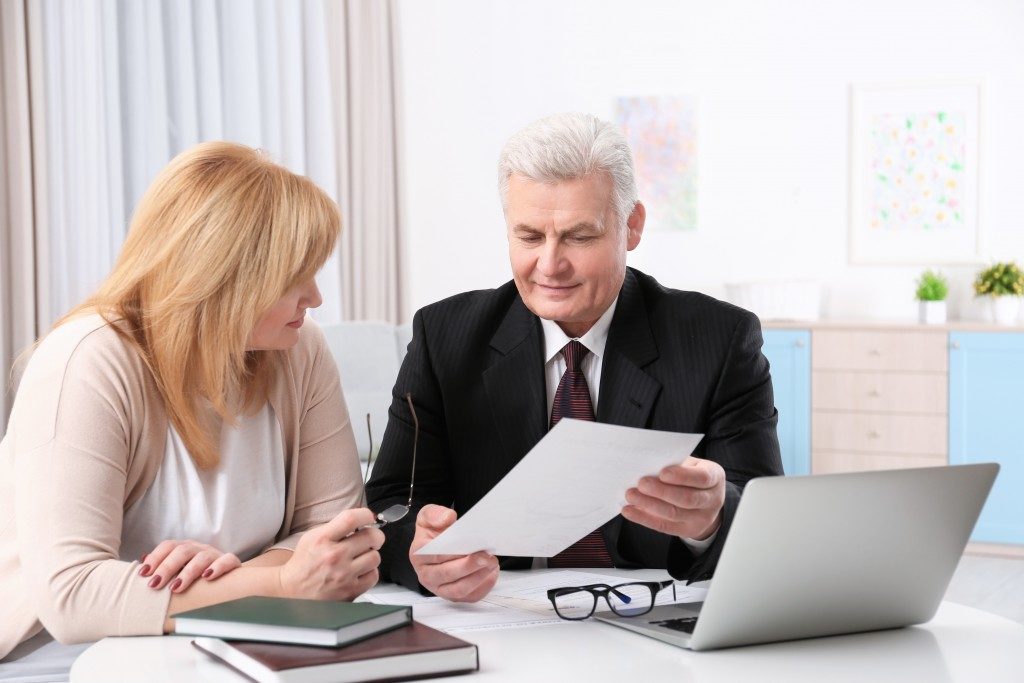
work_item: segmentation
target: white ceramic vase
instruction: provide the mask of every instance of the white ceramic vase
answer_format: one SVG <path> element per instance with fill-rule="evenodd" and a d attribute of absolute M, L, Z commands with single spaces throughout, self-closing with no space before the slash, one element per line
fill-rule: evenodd
<path fill-rule="evenodd" d="M 947 317 L 947 309 L 945 301 L 919 301 L 919 321 L 922 324 L 937 325 L 945 324 Z"/>
<path fill-rule="evenodd" d="M 1013 296 L 995 296 L 990 297 L 993 322 L 998 325 L 1012 325 L 1016 323 L 1020 307 L 1020 298 Z"/>

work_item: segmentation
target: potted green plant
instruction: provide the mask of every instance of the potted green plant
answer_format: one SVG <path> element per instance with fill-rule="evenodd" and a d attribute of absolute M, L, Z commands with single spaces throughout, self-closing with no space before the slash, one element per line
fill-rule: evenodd
<path fill-rule="evenodd" d="M 938 271 L 926 270 L 919 278 L 917 282 L 916 298 L 919 302 L 919 322 L 923 324 L 944 324 L 946 320 L 946 298 L 949 289 L 947 279 Z"/>
<path fill-rule="evenodd" d="M 1024 273 L 1016 263 L 1012 262 L 997 263 L 981 271 L 974 282 L 974 288 L 977 296 L 985 296 L 989 298 L 993 319 L 995 323 L 1003 325 L 1013 324 L 1017 319 L 1020 305 L 1020 298 L 1024 291 Z"/>

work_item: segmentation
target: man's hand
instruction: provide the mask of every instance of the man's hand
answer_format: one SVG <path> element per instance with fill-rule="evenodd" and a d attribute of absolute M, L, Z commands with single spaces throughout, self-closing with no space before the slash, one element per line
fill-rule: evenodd
<path fill-rule="evenodd" d="M 723 468 L 713 461 L 691 457 L 682 464 L 665 467 L 656 477 L 643 477 L 635 488 L 629 489 L 626 493 L 627 504 L 622 510 L 622 515 L 628 520 L 660 532 L 686 539 L 703 540 L 715 533 L 721 525 L 721 511 L 725 498 L 725 474 Z"/>
<path fill-rule="evenodd" d="M 423 507 L 417 515 L 415 535 L 410 547 L 409 556 L 421 584 L 436 595 L 455 602 L 475 602 L 483 598 L 495 586 L 499 573 L 498 559 L 492 554 L 482 551 L 467 555 L 416 555 L 416 551 L 438 535 L 456 521 L 457 514 L 454 510 L 431 504 Z"/>

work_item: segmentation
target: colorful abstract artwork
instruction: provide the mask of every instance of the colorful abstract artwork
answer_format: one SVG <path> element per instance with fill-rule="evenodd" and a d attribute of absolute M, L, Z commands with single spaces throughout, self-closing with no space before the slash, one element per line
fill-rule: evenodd
<path fill-rule="evenodd" d="M 972 263 L 978 260 L 977 190 L 980 88 L 976 83 L 921 86 L 859 86 L 852 89 L 851 116 L 851 190 L 850 261 L 856 263 L 898 263 L 907 264 Z"/>
<path fill-rule="evenodd" d="M 657 230 L 691 230 L 697 227 L 697 118 L 696 102 L 692 97 L 638 97 L 618 98 L 616 105 L 617 121 L 631 147 L 635 163 L 638 191 L 647 211 L 647 228 Z"/>
<path fill-rule="evenodd" d="M 870 197 L 869 223 L 872 230 L 951 230 L 964 229 L 965 221 L 963 212 L 966 168 L 967 130 L 965 111 L 899 114 L 878 114 L 871 118 L 871 167 L 874 173 Z"/>

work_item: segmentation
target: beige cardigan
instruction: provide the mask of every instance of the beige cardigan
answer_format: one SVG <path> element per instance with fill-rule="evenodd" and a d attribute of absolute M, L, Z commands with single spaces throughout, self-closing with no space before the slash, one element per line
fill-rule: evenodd
<path fill-rule="evenodd" d="M 0 660 L 21 642 L 45 628 L 61 643 L 83 642 L 113 635 L 160 635 L 170 599 L 169 590 L 152 591 L 138 574 L 138 562 L 119 560 L 123 512 L 146 492 L 161 465 L 168 428 L 163 402 L 141 358 L 97 314 L 70 321 L 50 333 L 36 349 L 21 380 L 6 436 L 0 442 Z M 327 521 L 344 509 L 362 505 L 363 493 L 353 433 L 335 365 L 319 328 L 307 319 L 296 347 L 286 353 L 287 362 L 276 380 L 269 399 L 282 427 L 286 464 L 285 514 L 274 547 L 293 549 L 302 532 Z"/>

